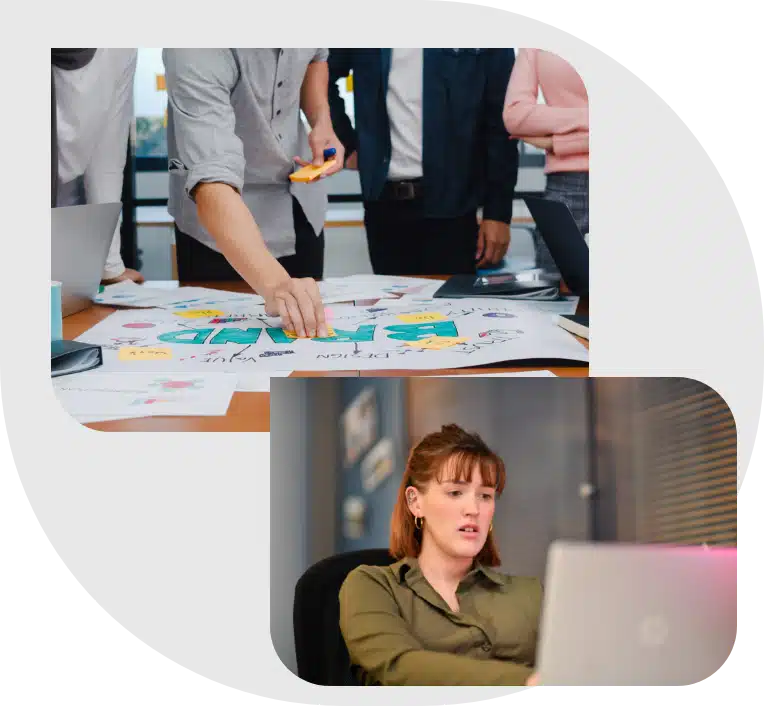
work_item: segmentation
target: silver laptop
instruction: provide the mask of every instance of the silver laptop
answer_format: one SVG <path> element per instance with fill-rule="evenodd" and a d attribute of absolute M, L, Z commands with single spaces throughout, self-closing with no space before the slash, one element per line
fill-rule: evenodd
<path fill-rule="evenodd" d="M 727 659 L 735 642 L 737 607 L 737 577 L 736 548 L 671 547 L 659 545 L 593 544 L 557 542 L 549 550 L 537 669 L 541 685 L 684 685 L 698 682 L 713 674 Z"/>
<path fill-rule="evenodd" d="M 51 280 L 61 282 L 62 288 L 62 315 L 67 316 L 90 306 L 93 296 L 97 293 L 110 246 L 118 221 L 122 203 L 108 203 L 51 208 Z"/>

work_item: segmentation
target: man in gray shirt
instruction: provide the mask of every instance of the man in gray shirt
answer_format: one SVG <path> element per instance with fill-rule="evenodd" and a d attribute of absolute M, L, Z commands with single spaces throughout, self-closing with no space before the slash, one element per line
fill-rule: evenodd
<path fill-rule="evenodd" d="M 175 220 L 178 272 L 180 281 L 226 280 L 242 278 L 265 299 L 267 313 L 281 316 L 283 324 L 303 336 L 327 335 L 323 306 L 315 279 L 323 276 L 323 230 L 327 201 L 325 185 L 319 181 L 305 184 L 291 183 L 288 177 L 297 164 L 322 164 L 324 149 L 336 149 L 336 165 L 325 173 L 325 177 L 342 168 L 345 150 L 333 131 L 327 97 L 328 76 L 327 49 L 165 49 L 163 53 L 168 95 L 168 149 L 171 175 L 169 209 Z M 311 128 L 309 135 L 299 115 L 302 109 Z"/>

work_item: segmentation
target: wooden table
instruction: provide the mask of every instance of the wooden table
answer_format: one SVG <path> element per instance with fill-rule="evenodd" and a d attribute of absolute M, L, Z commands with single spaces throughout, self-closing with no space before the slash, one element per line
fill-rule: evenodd
<path fill-rule="evenodd" d="M 86 424 L 90 428 L 101 431 L 220 432 L 269 432 L 269 392 L 235 392 L 226 415 L 218 417 L 151 417 Z M 445 375 L 461 375 L 548 370 L 561 377 L 588 377 L 588 365 L 558 367 L 490 367 L 435 370 L 319 371 L 293 372 L 290 377 L 395 377 Z M 67 317 L 63 322 L 64 339 L 72 340 L 116 311 L 115 307 L 95 306 Z M 213 283 L 193 283 L 193 285 L 231 291 L 252 292 L 244 282 L 217 282 Z M 581 300 L 577 313 L 588 313 L 588 301 Z M 171 288 L 179 286 L 175 282 L 163 282 L 150 285 Z M 588 347 L 588 341 L 579 338 L 582 343 Z"/>

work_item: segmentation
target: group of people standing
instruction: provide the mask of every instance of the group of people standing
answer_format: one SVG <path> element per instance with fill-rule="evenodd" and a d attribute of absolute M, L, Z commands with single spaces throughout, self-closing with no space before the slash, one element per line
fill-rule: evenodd
<path fill-rule="evenodd" d="M 359 171 L 369 252 L 374 273 L 408 275 L 467 273 L 500 263 L 508 250 L 518 167 L 518 140 L 546 152 L 546 196 L 567 203 L 583 233 L 588 233 L 589 110 L 586 89 L 576 70 L 555 54 L 537 49 L 467 49 L 164 49 L 163 54 L 168 101 L 169 212 L 174 217 L 178 274 L 182 281 L 244 280 L 266 299 L 266 308 L 306 335 L 325 332 L 324 313 L 316 281 L 322 277 L 324 265 L 324 224 L 328 202 L 325 178 L 344 168 Z M 52 49 L 52 206 L 120 200 L 131 119 L 137 49 Z M 326 149 L 334 149 L 334 164 L 317 183 L 293 183 L 288 178 L 297 165 L 323 164 Z M 106 282 L 142 278 L 122 265 L 118 226 L 103 276 Z M 349 118 L 336 81 L 353 74 L 354 126 Z"/>

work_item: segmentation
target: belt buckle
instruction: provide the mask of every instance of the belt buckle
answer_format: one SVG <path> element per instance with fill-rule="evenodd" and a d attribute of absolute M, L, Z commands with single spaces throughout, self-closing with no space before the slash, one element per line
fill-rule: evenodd
<path fill-rule="evenodd" d="M 403 181 L 398 183 L 398 188 L 397 190 L 398 194 L 398 198 L 405 200 L 411 200 L 415 198 L 415 185 L 411 182 L 407 181 Z"/>

